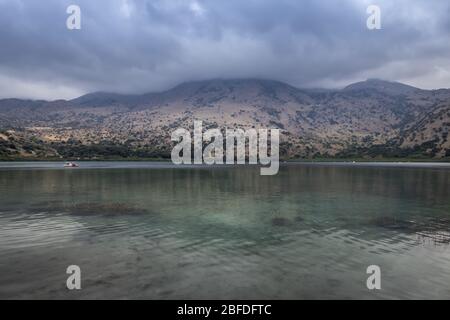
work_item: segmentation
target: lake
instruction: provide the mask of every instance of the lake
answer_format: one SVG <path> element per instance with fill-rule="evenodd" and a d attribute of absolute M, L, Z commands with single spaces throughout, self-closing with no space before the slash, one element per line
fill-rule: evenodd
<path fill-rule="evenodd" d="M 434 163 L 289 163 L 281 165 L 279 173 L 274 176 L 260 176 L 258 166 L 175 166 L 170 163 L 140 162 L 80 162 L 80 168 L 63 169 L 63 163 L 47 162 L 0 162 L 0 298 L 79 299 L 345 299 L 385 299 L 450 298 L 450 164 Z M 77 264 L 81 269 L 82 289 L 69 291 L 66 287 L 66 267 Z M 368 290 L 366 268 L 375 264 L 381 268 L 381 290 Z"/>

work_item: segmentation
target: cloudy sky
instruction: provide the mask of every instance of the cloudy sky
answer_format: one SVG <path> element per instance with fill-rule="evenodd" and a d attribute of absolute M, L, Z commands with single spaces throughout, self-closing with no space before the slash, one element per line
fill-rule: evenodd
<path fill-rule="evenodd" d="M 261 78 L 279 80 L 298 87 L 341 87 L 352 82 L 372 78 L 400 81 L 423 88 L 450 88 L 450 0 L 339 0 L 69 0 L 0 0 L 0 97 L 13 97 L 47 99 L 72 98 L 88 92 L 101 91 L 132 93 L 164 90 L 184 81 L 217 78 Z M 367 6 L 376 3 L 381 9 L 381 30 L 369 30 L 366 26 Z M 81 8 L 81 30 L 68 30 L 66 26 L 67 6 L 75 4 Z"/>

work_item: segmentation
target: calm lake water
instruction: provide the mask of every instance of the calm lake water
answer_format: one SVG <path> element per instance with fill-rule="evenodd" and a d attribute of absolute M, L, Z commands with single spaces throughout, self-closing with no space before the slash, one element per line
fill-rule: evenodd
<path fill-rule="evenodd" d="M 0 163 L 0 298 L 56 298 L 231 299 L 335 299 L 450 298 L 450 165 L 443 164 L 284 164 L 277 176 L 259 176 L 259 167 L 174 167 L 171 163 L 111 162 L 82 163 L 79 169 L 62 169 L 62 163 L 41 163 Z M 66 290 L 66 268 L 70 265 L 80 265 L 82 276 L 82 290 Z M 381 290 L 369 291 L 366 286 L 366 267 L 377 264 L 381 269 Z"/>

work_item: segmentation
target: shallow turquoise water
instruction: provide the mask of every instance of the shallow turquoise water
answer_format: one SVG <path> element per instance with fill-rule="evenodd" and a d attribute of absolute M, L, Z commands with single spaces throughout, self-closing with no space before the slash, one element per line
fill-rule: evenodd
<path fill-rule="evenodd" d="M 259 167 L 174 167 L 171 163 L 117 162 L 81 163 L 80 169 L 62 169 L 62 163 L 0 163 L 0 298 L 56 298 L 241 299 L 309 299 L 450 298 L 450 165 L 444 164 L 284 164 L 277 176 L 259 176 Z M 79 265 L 82 271 L 82 289 L 77 291 L 66 290 L 66 267 L 73 264 Z M 366 286 L 366 268 L 370 265 L 381 266 L 382 290 L 369 291 Z"/>

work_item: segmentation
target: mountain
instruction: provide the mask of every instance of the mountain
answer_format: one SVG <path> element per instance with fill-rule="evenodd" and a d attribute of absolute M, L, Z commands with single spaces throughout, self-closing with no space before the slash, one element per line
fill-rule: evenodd
<path fill-rule="evenodd" d="M 396 82 L 385 81 L 377 79 L 368 79 L 368 80 L 352 84 L 344 88 L 345 91 L 352 91 L 371 90 L 375 90 L 381 93 L 385 93 L 395 95 L 409 95 L 414 93 L 418 93 L 422 90 L 415 87 Z"/>
<path fill-rule="evenodd" d="M 282 133 L 280 150 L 284 158 L 330 158 L 359 157 L 376 158 L 409 157 L 442 159 L 450 156 L 450 143 L 447 136 L 450 126 L 450 89 L 424 90 L 400 83 L 373 79 L 352 84 L 341 90 L 300 89 L 278 81 L 255 79 L 216 79 L 183 83 L 167 91 L 137 95 L 128 95 L 100 92 L 88 94 L 72 100 L 40 101 L 13 99 L 0 100 L 0 158 L 53 158 L 164 157 L 168 157 L 173 144 L 170 140 L 170 133 L 178 127 L 191 129 L 194 119 L 203 120 L 204 127 L 235 128 L 280 128 Z"/>

